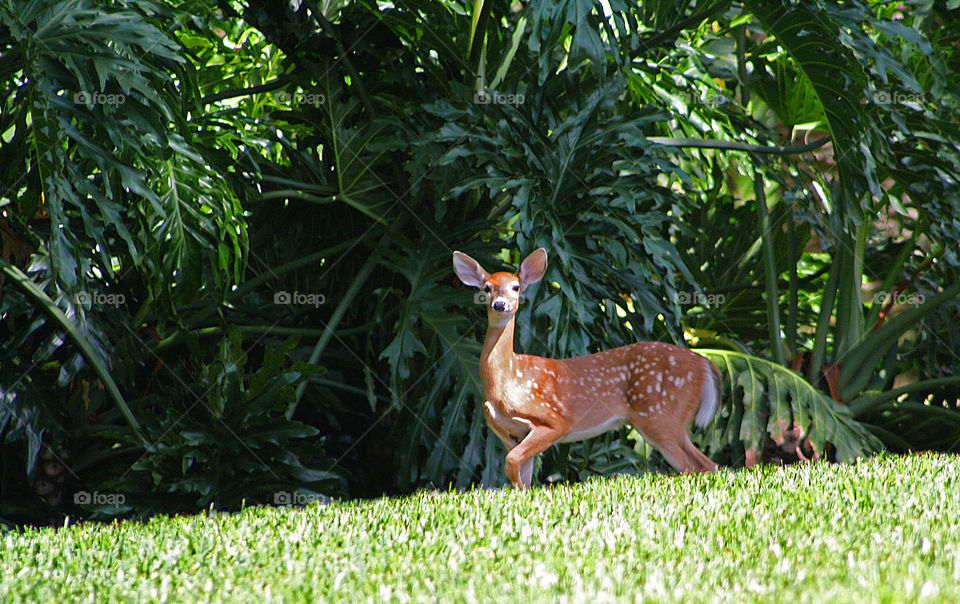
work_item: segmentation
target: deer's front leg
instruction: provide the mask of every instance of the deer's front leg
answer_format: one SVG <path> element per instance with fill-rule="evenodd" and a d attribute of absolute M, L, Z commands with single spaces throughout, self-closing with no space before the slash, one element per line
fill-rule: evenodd
<path fill-rule="evenodd" d="M 508 478 L 514 486 L 520 488 L 529 486 L 532 482 L 532 473 L 534 458 L 560 439 L 565 433 L 561 430 L 545 426 L 539 426 L 533 428 L 517 446 L 510 450 L 506 457 L 505 471 Z"/>
<path fill-rule="evenodd" d="M 517 446 L 519 440 L 513 437 L 503 430 L 499 425 L 495 408 L 490 401 L 486 401 L 484 407 L 485 420 L 488 426 L 504 444 L 508 451 Z"/>
<path fill-rule="evenodd" d="M 535 460 L 535 456 L 529 459 L 521 465 L 519 473 L 522 486 L 523 485 L 528 486 L 532 484 L 532 476 Z"/>

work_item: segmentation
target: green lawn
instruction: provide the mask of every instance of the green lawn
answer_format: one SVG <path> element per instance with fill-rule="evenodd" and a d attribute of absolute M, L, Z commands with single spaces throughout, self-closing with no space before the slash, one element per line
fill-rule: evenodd
<path fill-rule="evenodd" d="M 411 497 L 301 508 L 254 508 L 238 514 L 154 519 L 145 523 L 76 526 L 5 534 L 0 552 L 0 601 L 220 601 L 256 602 L 280 600 L 374 602 L 417 600 L 522 602 L 533 601 L 704 601 L 841 602 L 960 601 L 960 461 L 950 456 L 924 455 L 909 457 L 879 457 L 857 465 L 814 465 L 719 472 L 703 476 L 655 475 L 599 479 L 583 484 L 518 491 L 424 492 Z"/>

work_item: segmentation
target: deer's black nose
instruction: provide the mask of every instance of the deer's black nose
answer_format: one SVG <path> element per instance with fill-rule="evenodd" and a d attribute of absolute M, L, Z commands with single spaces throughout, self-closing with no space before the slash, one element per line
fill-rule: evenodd
<path fill-rule="evenodd" d="M 506 304 L 503 300 L 497 299 L 491 305 L 494 310 L 498 312 L 504 312 L 506 308 Z"/>

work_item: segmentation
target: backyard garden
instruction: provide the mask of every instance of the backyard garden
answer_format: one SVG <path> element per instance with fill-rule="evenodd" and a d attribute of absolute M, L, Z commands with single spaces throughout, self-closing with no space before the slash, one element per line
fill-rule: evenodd
<path fill-rule="evenodd" d="M 958 0 L 873 1 L 359 0 L 3 0 L 0 9 L 0 562 L 2 601 L 238 600 L 651 601 L 960 601 L 960 483 L 960 9 Z M 483 296 L 455 276 L 450 254 L 459 249 L 491 271 L 513 272 L 538 247 L 550 257 L 540 281 L 519 295 L 514 350 L 557 360 L 650 340 L 691 348 L 717 367 L 721 394 L 715 416 L 691 438 L 719 471 L 681 476 L 630 426 L 548 448 L 533 462 L 533 489 L 509 489 L 501 440 L 487 425 L 479 364 L 487 322 Z"/>

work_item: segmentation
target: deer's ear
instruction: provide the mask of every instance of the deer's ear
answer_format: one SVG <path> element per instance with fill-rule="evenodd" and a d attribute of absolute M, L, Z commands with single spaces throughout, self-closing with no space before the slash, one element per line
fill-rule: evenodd
<path fill-rule="evenodd" d="M 541 247 L 537 249 L 524 259 L 517 274 L 520 282 L 520 291 L 541 280 L 545 273 L 547 268 L 547 255 L 545 249 Z"/>
<path fill-rule="evenodd" d="M 490 278 L 490 274 L 482 268 L 478 262 L 469 256 L 459 251 L 453 251 L 453 265 L 454 271 L 458 277 L 465 285 L 473 287 L 481 287 L 484 282 Z"/>

